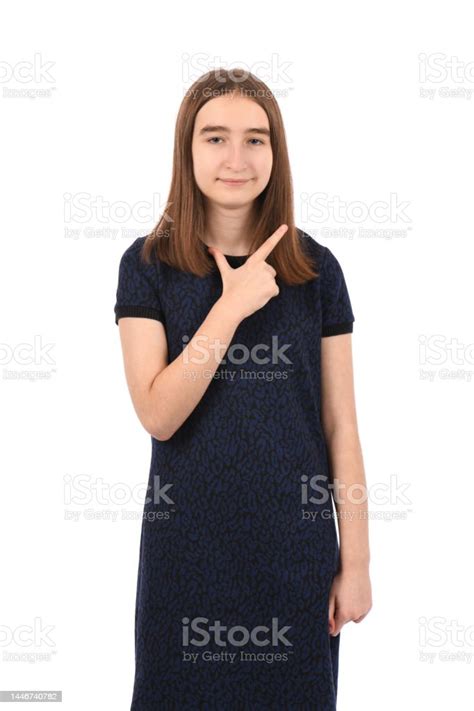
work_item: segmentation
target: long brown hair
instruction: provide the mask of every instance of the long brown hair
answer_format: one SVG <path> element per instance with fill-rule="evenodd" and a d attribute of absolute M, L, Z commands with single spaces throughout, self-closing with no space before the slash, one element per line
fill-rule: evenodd
<path fill-rule="evenodd" d="M 201 76 L 186 93 L 179 110 L 175 130 L 172 181 L 165 210 L 154 230 L 148 235 L 141 254 L 148 263 L 153 262 L 153 256 L 174 267 L 204 277 L 217 267 L 214 258 L 208 253 L 203 238 L 205 227 L 205 210 L 203 196 L 194 178 L 192 154 L 192 141 L 196 114 L 207 101 L 223 94 L 231 94 L 240 91 L 242 95 L 253 100 L 265 110 L 269 121 L 273 163 L 269 181 L 265 189 L 255 200 L 251 218 L 253 239 L 250 248 L 250 255 L 282 224 L 288 224 L 288 230 L 266 259 L 275 269 L 279 277 L 289 285 L 300 284 L 319 275 L 309 253 L 302 248 L 294 221 L 293 188 L 284 125 L 277 101 L 266 84 L 247 70 L 234 68 L 230 70 L 214 69 Z"/>

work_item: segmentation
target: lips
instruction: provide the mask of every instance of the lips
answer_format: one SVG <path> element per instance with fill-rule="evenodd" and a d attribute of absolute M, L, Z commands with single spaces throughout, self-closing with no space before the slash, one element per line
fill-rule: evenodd
<path fill-rule="evenodd" d="M 232 185 L 240 185 L 244 184 L 249 181 L 248 180 L 244 180 L 226 179 L 220 179 L 222 183 L 223 182 Z"/>

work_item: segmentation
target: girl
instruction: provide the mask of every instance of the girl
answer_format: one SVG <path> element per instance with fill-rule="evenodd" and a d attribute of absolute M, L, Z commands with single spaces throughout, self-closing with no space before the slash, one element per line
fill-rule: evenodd
<path fill-rule="evenodd" d="M 294 225 L 290 167 L 283 123 L 275 98 L 264 83 L 245 70 L 217 70 L 198 79 L 184 98 L 177 118 L 172 183 L 165 213 L 150 236 L 137 238 L 125 251 L 120 262 L 115 314 L 119 328 L 127 382 L 136 415 L 153 440 L 148 492 L 143 511 L 135 622 L 135 678 L 131 711 L 199 709 L 226 711 L 248 709 L 316 709 L 330 711 L 336 708 L 340 630 L 347 621 L 361 621 L 371 607 L 366 503 L 346 495 L 351 486 L 366 487 L 354 403 L 351 340 L 354 317 L 342 268 L 333 253 Z"/>

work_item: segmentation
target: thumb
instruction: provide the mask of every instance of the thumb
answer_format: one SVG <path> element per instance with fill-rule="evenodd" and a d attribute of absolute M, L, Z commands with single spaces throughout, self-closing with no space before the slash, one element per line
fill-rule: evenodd
<path fill-rule="evenodd" d="M 332 635 L 334 634 L 336 625 L 335 622 L 335 610 L 336 604 L 335 594 L 331 592 L 329 602 L 329 613 L 328 617 L 329 627 L 329 634 Z"/>
<path fill-rule="evenodd" d="M 336 608 L 334 618 L 334 630 L 331 632 L 332 636 L 337 636 L 341 631 L 347 620 L 343 615 L 340 606 L 336 603 Z"/>
<path fill-rule="evenodd" d="M 208 247 L 208 251 L 214 258 L 221 273 L 222 274 L 231 269 L 230 265 L 222 252 L 218 248 L 212 247 Z"/>

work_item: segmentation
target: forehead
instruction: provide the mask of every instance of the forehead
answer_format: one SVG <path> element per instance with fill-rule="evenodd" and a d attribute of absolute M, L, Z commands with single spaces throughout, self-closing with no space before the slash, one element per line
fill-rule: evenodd
<path fill-rule="evenodd" d="M 194 128 L 195 132 L 199 131 L 207 124 L 213 124 L 228 127 L 231 132 L 243 132 L 249 128 L 258 126 L 261 127 L 269 128 L 269 123 L 267 115 L 263 108 L 253 100 L 249 98 L 235 95 L 225 95 L 211 99 L 203 105 L 196 115 Z"/>

